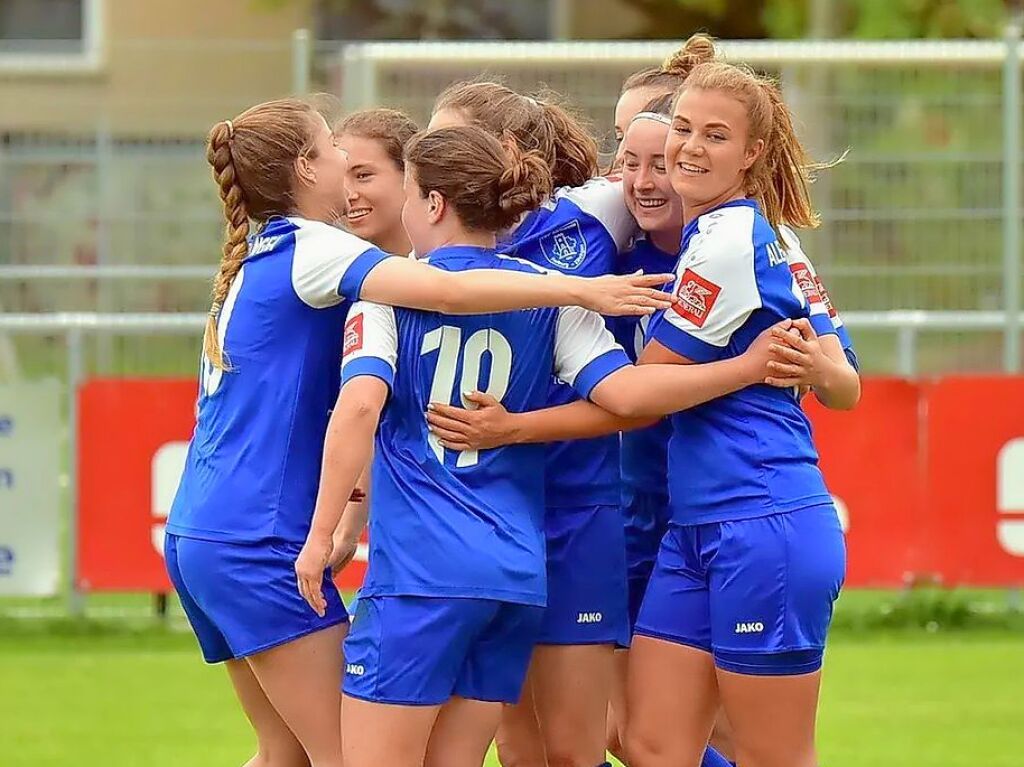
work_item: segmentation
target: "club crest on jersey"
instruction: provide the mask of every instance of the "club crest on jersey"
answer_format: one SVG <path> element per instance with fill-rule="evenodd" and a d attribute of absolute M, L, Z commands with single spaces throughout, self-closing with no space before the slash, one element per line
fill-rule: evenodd
<path fill-rule="evenodd" d="M 343 355 L 346 356 L 363 348 L 363 314 L 358 314 L 349 318 L 345 325 L 344 330 Z"/>
<path fill-rule="evenodd" d="M 722 290 L 720 286 L 700 276 L 690 269 L 685 269 L 678 283 L 676 294 L 679 300 L 673 307 L 674 312 L 698 327 L 703 327 L 710 313 Z"/>
<path fill-rule="evenodd" d="M 541 238 L 539 242 L 542 251 L 546 259 L 557 268 L 570 271 L 578 268 L 586 258 L 587 245 L 578 221 L 573 221 L 568 224 Z"/>
<path fill-rule="evenodd" d="M 816 279 L 811 273 L 807 265 L 800 262 L 797 262 L 790 265 L 790 269 L 798 286 L 808 303 L 822 303 L 822 298 L 818 290 Z"/>

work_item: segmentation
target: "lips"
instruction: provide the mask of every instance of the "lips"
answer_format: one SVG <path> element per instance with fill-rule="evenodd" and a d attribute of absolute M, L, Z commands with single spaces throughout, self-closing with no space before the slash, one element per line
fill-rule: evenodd
<path fill-rule="evenodd" d="M 693 164 L 684 162 L 679 162 L 675 166 L 685 174 L 695 176 L 707 174 L 709 170 Z"/>
<path fill-rule="evenodd" d="M 665 198 L 636 198 L 636 204 L 641 210 L 648 211 L 652 211 L 657 210 L 665 206 L 669 201 Z"/>
<path fill-rule="evenodd" d="M 346 218 L 349 223 L 354 223 L 359 221 L 366 217 L 373 209 L 364 207 L 362 208 L 358 208 L 350 209 L 346 215 Z"/>

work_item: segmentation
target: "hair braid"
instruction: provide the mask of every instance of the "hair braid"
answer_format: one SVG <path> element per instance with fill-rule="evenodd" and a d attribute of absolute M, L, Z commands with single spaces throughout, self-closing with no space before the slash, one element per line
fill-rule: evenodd
<path fill-rule="evenodd" d="M 218 319 L 232 285 L 248 253 L 249 217 L 243 191 L 239 181 L 231 149 L 234 130 L 226 121 L 213 126 L 208 138 L 207 159 L 218 187 L 226 222 L 223 252 L 218 272 L 213 281 L 212 301 L 204 336 L 204 352 L 214 366 L 223 370 L 228 369 L 229 363 L 225 358 L 218 334 Z"/>

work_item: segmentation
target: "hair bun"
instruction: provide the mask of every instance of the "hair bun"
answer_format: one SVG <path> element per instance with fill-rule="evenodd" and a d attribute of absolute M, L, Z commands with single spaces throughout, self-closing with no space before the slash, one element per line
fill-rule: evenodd
<path fill-rule="evenodd" d="M 696 66 L 715 60 L 717 54 L 714 39 L 708 35 L 702 33 L 698 33 L 691 36 L 681 48 L 665 60 L 662 65 L 662 71 L 683 77 L 687 76 Z"/>

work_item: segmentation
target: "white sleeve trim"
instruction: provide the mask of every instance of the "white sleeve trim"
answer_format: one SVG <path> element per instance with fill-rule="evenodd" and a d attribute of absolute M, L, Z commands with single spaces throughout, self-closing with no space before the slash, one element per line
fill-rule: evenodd
<path fill-rule="evenodd" d="M 571 386 L 575 385 L 577 377 L 584 368 L 594 360 L 609 352 L 621 349 L 599 314 L 579 307 L 572 306 L 559 308 L 555 334 L 554 357 L 555 375 L 562 381 Z"/>
<path fill-rule="evenodd" d="M 343 366 L 356 360 L 368 357 L 380 359 L 388 364 L 393 374 L 396 370 L 398 351 L 398 341 L 397 324 L 393 307 L 360 300 L 351 307 L 345 324 Z"/>
<path fill-rule="evenodd" d="M 753 238 L 754 212 L 750 207 L 738 207 L 720 211 L 720 217 L 705 216 L 700 219 L 697 232 L 691 240 L 677 267 L 673 292 L 681 300 L 663 314 L 671 325 L 705 343 L 721 348 L 727 345 L 733 333 L 740 328 L 753 312 L 763 306 L 755 271 Z"/>
<path fill-rule="evenodd" d="M 563 187 L 556 190 L 553 202 L 564 198 L 576 205 L 581 211 L 597 220 L 606 229 L 620 252 L 626 248 L 638 232 L 638 227 L 624 200 L 622 182 L 600 177 L 589 180 L 580 187 Z"/>
<path fill-rule="evenodd" d="M 293 287 L 298 297 L 312 308 L 323 309 L 335 306 L 345 299 L 340 290 L 343 277 L 356 259 L 362 254 L 375 247 L 371 243 L 323 222 L 293 219 L 297 226 L 294 234 L 295 242 L 291 274 Z"/>

